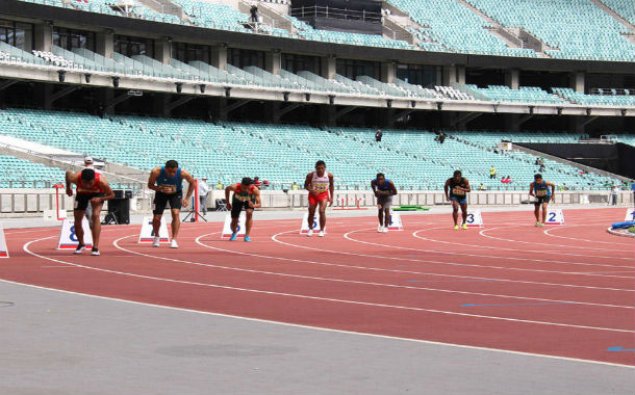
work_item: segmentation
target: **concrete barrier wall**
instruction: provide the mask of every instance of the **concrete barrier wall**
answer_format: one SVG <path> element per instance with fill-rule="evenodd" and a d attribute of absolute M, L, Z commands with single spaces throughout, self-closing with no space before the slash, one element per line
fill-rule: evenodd
<path fill-rule="evenodd" d="M 56 210 L 56 193 L 54 189 L 49 190 L 37 189 L 1 189 L 0 194 L 0 214 L 33 213 L 41 213 L 46 210 Z M 307 191 L 266 191 L 261 192 L 263 208 L 304 208 L 308 206 Z M 485 192 L 473 192 L 469 194 L 469 204 L 482 206 L 499 205 L 516 205 L 527 203 L 528 197 L 527 192 Z M 442 191 L 408 191 L 401 193 L 394 197 L 394 205 L 416 205 L 431 206 L 448 204 Z M 608 204 L 609 192 L 597 191 L 566 191 L 556 193 L 555 204 L 565 205 L 570 204 Z M 376 205 L 376 199 L 371 191 L 335 191 L 334 207 L 370 207 Z M 150 211 L 153 194 L 151 190 L 132 198 L 131 211 L 145 213 Z M 59 200 L 62 210 L 73 210 L 73 198 L 66 196 L 63 189 L 59 192 Z M 216 199 L 224 199 L 224 191 L 212 190 L 208 196 L 207 206 L 214 210 Z M 618 193 L 618 205 L 633 205 L 633 194 L 626 191 Z"/>

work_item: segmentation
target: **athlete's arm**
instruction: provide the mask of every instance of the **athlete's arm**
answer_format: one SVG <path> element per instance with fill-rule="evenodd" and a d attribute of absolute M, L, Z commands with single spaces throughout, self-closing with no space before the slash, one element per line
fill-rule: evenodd
<path fill-rule="evenodd" d="M 253 205 L 254 208 L 260 208 L 261 206 L 261 198 L 260 191 L 256 186 L 253 191 L 256 198 L 256 202 Z"/>
<path fill-rule="evenodd" d="M 533 182 L 531 183 L 530 184 L 529 195 L 531 196 L 535 196 L 534 191 L 534 182 Z"/>
<path fill-rule="evenodd" d="M 161 191 L 160 187 L 156 185 L 156 181 L 160 173 L 160 168 L 154 168 L 150 173 L 147 186 L 149 190 L 150 189 L 156 191 Z"/>
<path fill-rule="evenodd" d="M 73 196 L 72 183 L 76 181 L 76 174 L 70 170 L 68 170 L 65 174 L 66 193 L 69 197 Z"/>
<path fill-rule="evenodd" d="M 330 173 L 328 173 L 329 181 L 329 206 L 332 206 L 333 202 L 334 190 L 334 178 L 332 174 Z"/>
<path fill-rule="evenodd" d="M 554 199 L 556 189 L 556 185 L 555 184 L 551 182 L 547 182 L 547 186 L 552 188 L 551 195 L 551 199 Z"/>
<path fill-rule="evenodd" d="M 225 188 L 225 195 L 226 205 L 227 209 L 231 210 L 232 206 L 229 198 L 230 194 L 231 191 L 235 192 L 235 185 L 230 185 Z"/>
<path fill-rule="evenodd" d="M 466 187 L 462 188 L 466 193 L 472 192 L 471 191 L 471 187 L 469 181 L 470 180 L 465 179 L 465 183 Z"/>
<path fill-rule="evenodd" d="M 391 180 L 390 182 L 390 194 L 393 195 L 393 196 L 398 194 L 398 192 L 393 182 Z"/>
<path fill-rule="evenodd" d="M 115 196 L 114 192 L 111 188 L 108 183 L 103 176 L 102 176 L 100 180 L 100 185 L 99 183 L 100 188 L 104 191 L 104 196 L 102 197 L 96 197 L 90 200 L 92 201 L 96 198 L 98 203 L 103 203 L 104 201 L 113 199 Z"/>
<path fill-rule="evenodd" d="M 187 171 L 183 170 L 182 169 L 181 174 L 182 178 L 185 179 L 188 183 L 188 189 L 186 195 L 187 196 L 183 198 L 182 205 L 184 207 L 188 207 L 189 203 L 189 202 L 194 191 L 195 183 L 196 183 L 192 176 Z"/>
<path fill-rule="evenodd" d="M 377 187 L 376 182 L 377 181 L 373 180 L 371 182 L 371 188 L 374 193 L 377 198 L 379 196 Z"/>
<path fill-rule="evenodd" d="M 305 189 L 311 193 L 315 193 L 315 191 L 313 191 L 311 187 L 311 183 L 312 173 L 308 173 L 305 180 L 304 187 Z"/>
<path fill-rule="evenodd" d="M 449 191 L 449 180 L 446 180 L 446 182 L 444 186 L 445 196 L 446 196 L 446 200 L 450 200 Z"/>

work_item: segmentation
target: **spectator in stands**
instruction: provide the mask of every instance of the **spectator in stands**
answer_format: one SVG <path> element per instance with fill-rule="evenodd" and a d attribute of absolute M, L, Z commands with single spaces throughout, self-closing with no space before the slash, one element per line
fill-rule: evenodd
<path fill-rule="evenodd" d="M 258 178 L 257 176 L 253 178 L 253 180 L 255 187 L 256 187 L 260 189 L 262 185 L 262 183 L 259 179 L 259 176 Z"/>
<path fill-rule="evenodd" d="M 264 180 L 262 184 L 263 188 L 267 188 L 271 185 L 269 180 Z"/>
<path fill-rule="evenodd" d="M 377 142 L 381 142 L 383 135 L 383 133 L 381 129 L 378 129 L 375 134 L 376 143 Z"/>
<path fill-rule="evenodd" d="M 435 137 L 435 141 L 436 141 L 441 144 L 443 144 L 446 137 L 447 136 L 443 133 L 445 132 L 438 132 L 437 136 Z"/>
<path fill-rule="evenodd" d="M 254 23 L 258 23 L 259 22 L 258 7 L 257 8 L 256 4 L 252 4 L 251 8 L 250 9 L 250 22 Z"/>
<path fill-rule="evenodd" d="M 478 188 L 479 191 L 486 191 L 487 189 L 487 187 L 482 183 L 481 182 Z"/>
<path fill-rule="evenodd" d="M 489 172 L 490 174 L 490 179 L 495 179 L 496 177 L 497 171 L 494 165 L 493 164 L 490 168 Z"/>
<path fill-rule="evenodd" d="M 209 186 L 207 183 L 207 178 L 203 177 L 198 183 L 199 204 L 199 208 L 203 215 L 206 215 L 207 211 L 207 199 L 209 191 Z"/>
<path fill-rule="evenodd" d="M 539 166 L 539 172 L 541 172 L 541 173 L 545 171 L 546 168 L 545 167 L 544 163 L 541 163 Z"/>
<path fill-rule="evenodd" d="M 291 190 L 295 191 L 299 190 L 299 185 L 294 181 L 291 186 Z"/>
<path fill-rule="evenodd" d="M 219 180 L 216 185 L 216 190 L 223 190 L 224 188 L 224 184 Z"/>

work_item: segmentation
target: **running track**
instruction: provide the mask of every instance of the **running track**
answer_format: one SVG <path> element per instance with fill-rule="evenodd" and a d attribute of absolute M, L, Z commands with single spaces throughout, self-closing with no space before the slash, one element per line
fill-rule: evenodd
<path fill-rule="evenodd" d="M 456 232 L 451 229 L 449 214 L 404 216 L 405 231 L 377 234 L 375 217 L 329 219 L 326 239 L 299 236 L 299 220 L 258 221 L 257 212 L 252 243 L 223 241 L 219 237 L 221 224 L 183 224 L 179 250 L 171 250 L 165 245 L 158 249 L 136 243 L 139 226 L 103 227 L 101 257 L 75 256 L 67 251 L 55 251 L 58 229 L 6 230 L 11 259 L 0 260 L 0 278 L 26 284 L 145 303 L 336 330 L 635 366 L 635 240 L 611 236 L 605 231 L 609 223 L 623 219 L 624 209 L 566 210 L 566 226 L 534 228 L 530 212 L 484 213 L 485 228 Z"/>

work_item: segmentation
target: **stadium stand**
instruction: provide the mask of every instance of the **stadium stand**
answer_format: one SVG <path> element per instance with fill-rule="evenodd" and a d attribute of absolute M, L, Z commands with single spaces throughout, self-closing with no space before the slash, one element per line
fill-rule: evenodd
<path fill-rule="evenodd" d="M 258 175 L 278 187 L 287 186 L 294 181 L 300 183 L 314 160 L 325 159 L 337 178 L 338 187 L 343 189 L 366 188 L 368 182 L 379 170 L 390 174 L 402 188 L 439 190 L 454 169 L 461 168 L 467 177 L 492 189 L 525 189 L 537 168 L 534 164 L 537 157 L 522 152 L 498 153 L 495 146 L 504 138 L 514 141 L 573 141 L 577 137 L 552 134 L 507 133 L 502 134 L 451 132 L 443 144 L 436 142 L 433 133 L 422 131 L 385 130 L 382 143 L 375 143 L 373 129 L 335 128 L 321 129 L 307 126 L 240 123 L 206 123 L 201 121 L 117 116 L 104 119 L 83 114 L 46 111 L 9 109 L 0 112 L 0 128 L 3 134 L 98 157 L 146 171 L 170 158 L 178 158 L 184 167 L 196 175 L 229 184 L 246 175 Z M 612 179 L 594 174 L 579 175 L 577 168 L 553 161 L 547 161 L 545 176 L 557 182 L 566 183 L 570 189 L 600 189 Z M 501 174 L 510 175 L 514 181 L 511 185 L 503 185 L 497 180 L 489 180 L 489 165 L 495 165 Z M 212 149 L 213 155 L 203 154 Z"/>
<path fill-rule="evenodd" d="M 421 34 L 446 49 L 444 52 L 452 52 L 509 56 L 536 57 L 535 51 L 529 49 L 507 47 L 504 42 L 491 34 L 486 28 L 489 24 L 460 3 L 454 0 L 389 0 L 390 3 L 398 7 L 409 14 L 411 18 L 422 26 L 427 27 Z"/>
<path fill-rule="evenodd" d="M 630 61 L 635 61 L 635 46 L 622 35 L 629 33 L 628 29 L 621 25 L 589 0 L 570 0 L 566 2 L 522 0 L 467 0 L 480 10 L 509 28 L 520 27 L 530 32 L 554 49 L 544 51 L 552 57 L 558 58 L 589 60 Z"/>
<path fill-rule="evenodd" d="M 37 163 L 7 155 L 0 155 L 0 188 L 50 188 L 52 184 L 64 181 L 64 171 L 58 168 L 50 167 Z"/>

